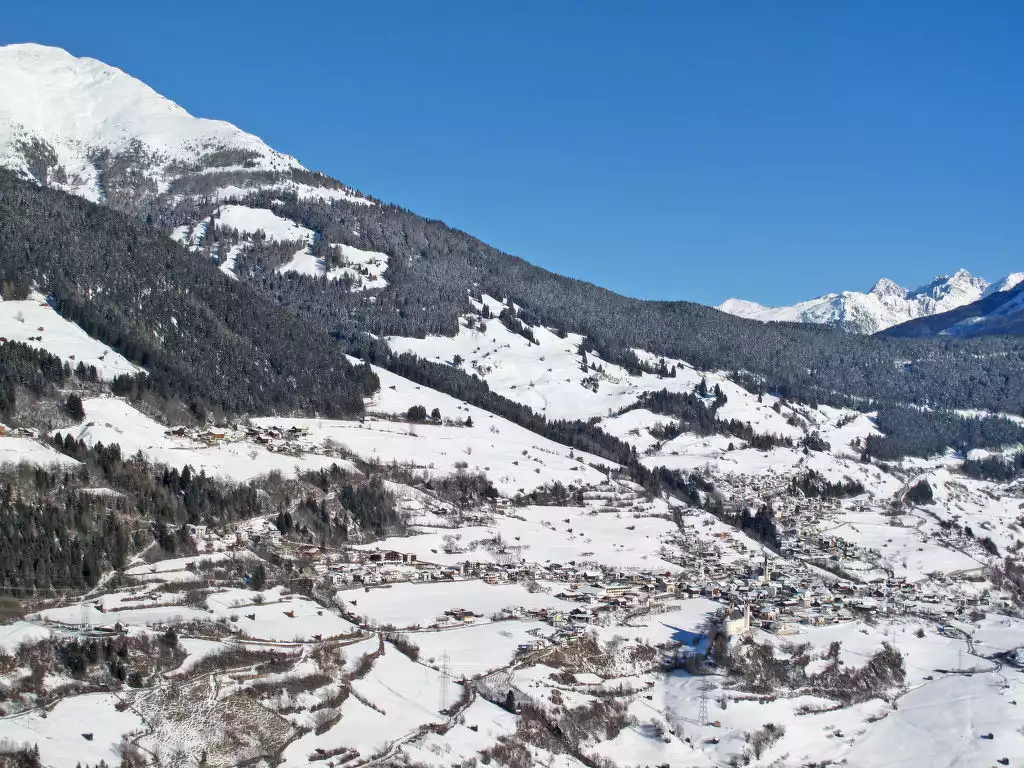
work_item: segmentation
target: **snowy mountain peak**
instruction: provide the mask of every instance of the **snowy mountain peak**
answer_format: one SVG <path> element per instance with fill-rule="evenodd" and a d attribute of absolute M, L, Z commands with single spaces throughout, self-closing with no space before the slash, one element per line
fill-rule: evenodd
<path fill-rule="evenodd" d="M 882 278 L 875 283 L 870 292 L 870 293 L 880 297 L 896 297 L 901 299 L 906 297 L 908 290 L 887 278 Z"/>
<path fill-rule="evenodd" d="M 949 298 L 957 298 L 961 296 L 974 296 L 984 292 L 989 284 L 984 278 L 976 277 L 965 269 L 960 269 L 952 275 L 944 275 L 937 277 L 930 283 L 915 289 L 911 295 L 917 297 L 926 296 L 939 301 Z"/>
<path fill-rule="evenodd" d="M 925 317 L 944 312 L 972 303 L 982 297 L 990 287 L 988 282 L 963 268 L 951 275 L 941 275 L 929 283 L 910 291 L 889 279 L 883 277 L 866 293 L 851 291 L 832 293 L 790 306 L 780 307 L 766 307 L 756 303 L 737 299 L 730 299 L 717 306 L 722 311 L 739 316 L 764 321 L 817 323 L 829 325 L 858 333 L 874 333 L 919 317 Z M 1010 276 L 999 282 L 1000 290 L 1007 290 L 1024 279 L 1023 275 Z"/>
<path fill-rule="evenodd" d="M 295 159 L 274 150 L 258 138 L 224 121 L 196 118 L 181 107 L 119 69 L 90 58 L 77 58 L 63 49 L 34 44 L 16 44 L 0 47 L 0 163 L 38 181 L 96 200 L 103 199 L 102 168 L 96 158 L 104 152 L 115 155 L 130 153 L 134 162 L 157 188 L 167 185 L 169 167 L 197 169 L 213 167 L 242 167 L 255 170 L 287 170 L 301 167 Z"/>
<path fill-rule="evenodd" d="M 1001 279 L 994 282 L 986 288 L 984 295 L 988 295 L 1011 290 L 1024 281 L 1024 272 L 1016 272 L 1008 275 Z"/>

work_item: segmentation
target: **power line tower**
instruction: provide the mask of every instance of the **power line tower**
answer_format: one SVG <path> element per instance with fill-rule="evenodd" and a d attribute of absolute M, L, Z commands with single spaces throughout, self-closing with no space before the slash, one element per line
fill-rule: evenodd
<path fill-rule="evenodd" d="M 438 711 L 443 713 L 448 707 L 448 691 L 449 683 L 452 678 L 450 667 L 450 658 L 446 651 L 441 655 L 441 662 L 439 670 L 440 676 L 439 706 Z"/>
<path fill-rule="evenodd" d="M 80 634 L 83 636 L 89 633 L 91 626 L 91 621 L 90 617 L 89 606 L 83 601 L 80 606 L 81 610 L 80 619 Z"/>
<path fill-rule="evenodd" d="M 698 718 L 698 727 L 703 731 L 707 724 L 709 719 L 708 708 L 708 692 L 713 689 L 713 684 L 709 683 L 703 683 L 700 687 L 700 694 Z"/>

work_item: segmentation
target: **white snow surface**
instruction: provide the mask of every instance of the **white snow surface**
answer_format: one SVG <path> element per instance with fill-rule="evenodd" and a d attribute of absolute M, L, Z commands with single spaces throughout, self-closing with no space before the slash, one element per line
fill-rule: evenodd
<path fill-rule="evenodd" d="M 80 425 L 55 430 L 55 434 L 69 434 L 76 440 L 82 440 L 91 446 L 99 443 L 120 445 L 123 455 L 130 455 L 140 450 L 148 459 L 181 470 L 187 465 L 197 472 L 204 471 L 209 475 L 243 481 L 279 470 L 287 475 L 297 470 L 316 470 L 336 464 L 346 469 L 354 469 L 351 463 L 339 458 L 313 453 L 296 456 L 268 451 L 264 446 L 241 440 L 226 440 L 214 445 L 204 445 L 185 436 L 168 435 L 168 427 L 160 424 L 134 408 L 122 399 L 111 397 L 96 397 L 83 401 L 86 418 Z"/>
<path fill-rule="evenodd" d="M 131 709 L 117 711 L 118 696 L 112 693 L 97 693 L 63 698 L 50 711 L 34 710 L 3 720 L 0 734 L 4 738 L 16 743 L 38 746 L 42 765 L 71 768 L 77 764 L 97 765 L 102 759 L 110 766 L 119 764 L 120 757 L 115 750 L 123 736 L 145 727 L 144 721 Z M 93 734 L 89 741 L 83 737 L 83 733 Z"/>
<path fill-rule="evenodd" d="M 11 436 L 0 436 L 0 465 L 8 466 L 25 463 L 42 467 L 74 467 L 80 465 L 77 461 L 57 451 L 52 447 L 29 437 Z"/>
<path fill-rule="evenodd" d="M 313 237 L 312 231 L 265 208 L 254 208 L 242 205 L 230 204 L 219 207 L 216 222 L 221 226 L 236 229 L 242 234 L 249 234 L 262 231 L 269 240 L 311 242 Z"/>
<path fill-rule="evenodd" d="M 22 645 L 31 645 L 50 638 L 52 633 L 47 628 L 31 622 L 21 621 L 16 621 L 11 624 L 0 626 L 0 649 L 10 655 L 16 654 Z"/>
<path fill-rule="evenodd" d="M 520 584 L 489 584 L 478 580 L 394 584 L 387 588 L 376 588 L 366 592 L 361 589 L 345 590 L 338 593 L 336 599 L 344 601 L 349 610 L 379 624 L 391 624 L 401 628 L 417 625 L 422 627 L 432 624 L 448 610 L 461 609 L 472 611 L 488 620 L 492 614 L 506 608 L 517 607 L 528 609 L 550 608 L 569 611 L 577 605 L 545 593 L 532 593 Z"/>

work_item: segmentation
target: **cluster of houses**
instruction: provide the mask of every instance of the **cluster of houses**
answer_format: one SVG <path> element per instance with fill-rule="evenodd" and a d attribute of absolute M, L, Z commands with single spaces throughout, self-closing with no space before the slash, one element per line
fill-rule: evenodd
<path fill-rule="evenodd" d="M 180 425 L 166 431 L 166 435 L 212 445 L 227 441 L 246 439 L 276 452 L 298 451 L 309 446 L 300 446 L 297 442 L 308 436 L 308 430 L 295 425 L 287 428 L 277 426 L 233 425 L 226 427 L 192 427 Z"/>

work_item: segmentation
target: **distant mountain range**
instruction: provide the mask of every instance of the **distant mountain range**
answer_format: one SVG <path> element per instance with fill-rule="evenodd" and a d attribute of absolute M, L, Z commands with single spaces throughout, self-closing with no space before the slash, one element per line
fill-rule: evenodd
<path fill-rule="evenodd" d="M 868 292 L 847 291 L 829 294 L 790 306 L 770 307 L 741 299 L 731 298 L 719 305 L 718 309 L 737 316 L 768 322 L 797 322 L 827 325 L 855 333 L 871 334 L 915 320 L 943 314 L 975 303 L 987 297 L 1005 294 L 1024 281 L 1024 273 L 1012 274 L 991 283 L 962 269 L 951 275 L 939 276 L 926 285 L 909 290 L 884 277 Z"/>

